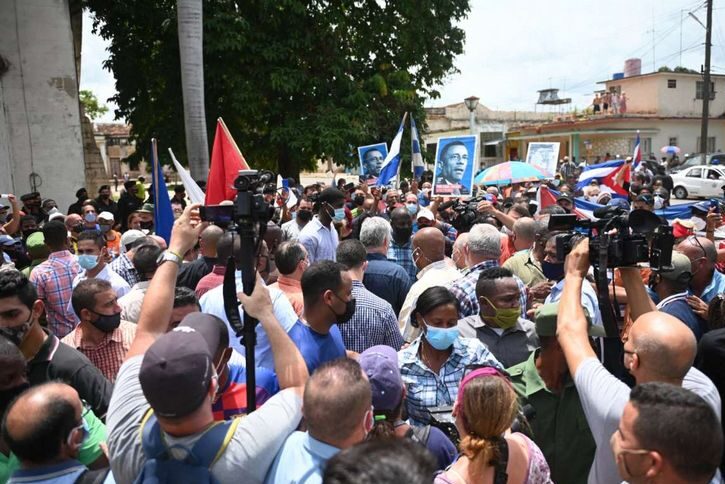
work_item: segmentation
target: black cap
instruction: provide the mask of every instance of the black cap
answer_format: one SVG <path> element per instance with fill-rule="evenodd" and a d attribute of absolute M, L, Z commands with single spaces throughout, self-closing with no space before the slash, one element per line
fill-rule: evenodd
<path fill-rule="evenodd" d="M 75 194 L 76 198 L 80 198 L 83 193 L 86 193 L 87 195 L 87 190 L 85 187 L 81 187 L 83 188 L 78 189 Z"/>
<path fill-rule="evenodd" d="M 139 374 L 139 379 L 144 395 L 156 414 L 161 417 L 178 418 L 191 414 L 201 406 L 208 393 L 211 382 L 214 375 L 212 358 L 206 341 L 202 335 L 191 327 L 178 327 L 156 339 L 144 356 Z"/>
<path fill-rule="evenodd" d="M 573 198 L 572 197 L 569 193 L 565 192 L 564 193 L 560 193 L 556 200 L 557 202 L 563 200 L 569 201 L 569 202 L 573 204 L 574 202 Z"/>
<path fill-rule="evenodd" d="M 220 346 L 228 347 L 229 340 L 228 331 L 225 323 L 219 318 L 213 315 L 200 312 L 193 312 L 186 315 L 179 324 L 179 327 L 188 327 L 193 329 L 201 335 L 206 341 L 210 354 L 214 357 L 216 353 L 220 350 Z"/>
<path fill-rule="evenodd" d="M 332 204 L 345 199 L 344 193 L 338 189 L 334 187 L 328 187 L 321 192 L 318 198 L 318 202 L 324 202 Z"/>
<path fill-rule="evenodd" d="M 654 199 L 653 195 L 649 194 L 641 194 L 636 197 L 636 201 L 640 201 L 653 206 L 654 204 Z"/>
<path fill-rule="evenodd" d="M 39 192 L 33 192 L 22 195 L 20 198 L 24 203 L 25 201 L 36 198 L 40 196 Z"/>

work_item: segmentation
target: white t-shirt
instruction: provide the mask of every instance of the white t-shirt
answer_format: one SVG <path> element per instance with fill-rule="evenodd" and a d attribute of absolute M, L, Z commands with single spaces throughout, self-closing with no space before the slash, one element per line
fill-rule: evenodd
<path fill-rule="evenodd" d="M 300 397 L 293 390 L 283 390 L 269 400 L 256 411 L 242 419 L 224 452 L 211 468 L 212 473 L 220 483 L 262 483 L 277 453 L 286 439 L 297 427 L 302 417 Z M 107 414 L 108 443 L 111 466 L 116 482 L 132 483 L 140 473 L 146 460 L 140 436 L 140 423 L 149 406 L 143 394 L 138 377 L 143 357 L 139 355 L 124 362 L 118 374 Z M 180 444 L 190 449 L 200 437 L 201 433 L 179 438 L 164 434 L 164 439 L 168 445 Z"/>

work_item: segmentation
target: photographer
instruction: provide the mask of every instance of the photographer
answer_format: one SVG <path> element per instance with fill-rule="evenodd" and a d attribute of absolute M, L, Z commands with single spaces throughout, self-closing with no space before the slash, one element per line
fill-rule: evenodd
<path fill-rule="evenodd" d="M 597 445 L 594 462 L 588 481 L 602 483 L 619 482 L 616 462 L 609 443 L 610 436 L 616 431 L 630 392 L 629 387 L 610 373 L 597 358 L 589 342 L 587 322 L 581 302 L 582 286 L 590 267 L 588 239 L 582 239 L 574 247 L 566 260 L 564 281 L 557 324 L 557 338 L 565 357 L 569 371 L 576 385 L 587 420 Z M 637 268 L 622 268 L 622 274 L 635 321 L 628 340 L 624 345 L 624 365 L 639 384 L 652 381 L 671 383 L 691 390 L 707 401 L 716 413 L 720 414 L 720 398 L 712 382 L 698 370 L 691 368 L 696 349 L 696 342 L 691 330 L 676 318 L 655 310 L 654 305 L 648 297 Z"/>

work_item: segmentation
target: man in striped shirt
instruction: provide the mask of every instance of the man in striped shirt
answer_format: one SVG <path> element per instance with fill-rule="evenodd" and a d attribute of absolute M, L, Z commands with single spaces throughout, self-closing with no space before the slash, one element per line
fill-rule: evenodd
<path fill-rule="evenodd" d="M 75 316 L 67 310 L 71 297 L 74 279 L 81 269 L 75 258 L 68 249 L 68 243 L 67 232 L 64 224 L 58 221 L 52 221 L 45 224 L 42 230 L 46 244 L 49 248 L 50 254 L 47 260 L 36 267 L 31 273 L 30 282 L 37 288 L 38 298 L 44 302 L 48 326 L 52 333 L 61 338 L 68 334 L 75 328 L 76 322 Z"/>

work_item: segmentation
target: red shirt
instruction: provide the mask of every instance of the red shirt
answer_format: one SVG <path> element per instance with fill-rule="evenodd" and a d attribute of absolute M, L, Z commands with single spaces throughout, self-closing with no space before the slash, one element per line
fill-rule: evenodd
<path fill-rule="evenodd" d="M 226 269 L 226 265 L 214 265 L 211 272 L 200 279 L 195 290 L 196 297 L 199 299 L 207 292 L 223 284 L 224 277 Z"/>

